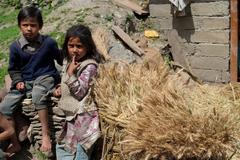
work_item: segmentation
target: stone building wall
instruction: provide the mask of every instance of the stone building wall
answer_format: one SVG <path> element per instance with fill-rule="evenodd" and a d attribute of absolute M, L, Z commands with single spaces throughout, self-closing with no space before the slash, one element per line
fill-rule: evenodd
<path fill-rule="evenodd" d="M 230 0 L 192 0 L 191 4 L 186 7 L 186 16 L 182 17 L 176 17 L 172 15 L 171 10 L 171 3 L 167 0 L 151 0 L 149 5 L 150 17 L 152 23 L 152 27 L 156 30 L 160 32 L 160 37 L 166 40 L 177 38 L 179 40 L 171 44 L 171 46 L 177 45 L 178 51 L 182 53 L 176 53 L 179 54 L 183 54 L 189 70 L 196 76 L 200 79 L 204 81 L 213 82 L 228 82 L 230 79 L 229 67 L 230 61 Z M 178 34 L 169 34 L 174 30 Z"/>

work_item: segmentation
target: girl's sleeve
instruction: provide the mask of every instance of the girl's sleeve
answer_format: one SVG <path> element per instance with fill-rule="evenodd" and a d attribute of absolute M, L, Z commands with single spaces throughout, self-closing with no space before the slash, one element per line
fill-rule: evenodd
<path fill-rule="evenodd" d="M 96 75 L 97 73 L 97 66 L 93 64 L 89 64 L 82 72 L 78 77 L 73 76 L 71 77 L 65 82 L 69 88 L 70 92 L 74 97 L 80 101 L 83 97 L 87 94 L 88 90 L 90 87 L 91 82 Z"/>

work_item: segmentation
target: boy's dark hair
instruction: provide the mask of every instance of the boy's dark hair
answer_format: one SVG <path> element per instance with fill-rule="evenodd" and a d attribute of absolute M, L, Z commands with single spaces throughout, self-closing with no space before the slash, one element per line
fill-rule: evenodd
<path fill-rule="evenodd" d="M 18 25 L 20 26 L 21 21 L 27 18 L 36 18 L 37 22 L 38 20 L 39 26 L 41 29 L 43 25 L 43 21 L 41 12 L 37 7 L 33 6 L 27 6 L 23 8 L 19 11 L 19 13 L 17 18 L 18 20 Z"/>
<path fill-rule="evenodd" d="M 69 61 L 70 59 L 70 58 L 68 54 L 68 42 L 71 37 L 75 37 L 80 39 L 81 43 L 86 47 L 87 51 L 86 57 L 83 58 L 90 58 L 95 59 L 99 64 L 100 60 L 100 55 L 97 50 L 95 43 L 94 43 L 90 29 L 86 26 L 79 24 L 77 25 L 75 25 L 69 28 L 66 33 L 64 42 L 62 48 L 65 59 L 66 57 Z"/>

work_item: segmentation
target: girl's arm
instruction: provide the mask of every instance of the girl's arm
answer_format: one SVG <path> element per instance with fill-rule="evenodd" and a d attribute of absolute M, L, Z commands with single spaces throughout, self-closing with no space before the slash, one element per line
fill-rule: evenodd
<path fill-rule="evenodd" d="M 57 86 L 56 84 L 56 86 L 51 92 L 53 93 L 51 93 L 54 97 L 59 98 L 61 97 L 61 87 L 59 83 Z"/>
<path fill-rule="evenodd" d="M 96 76 L 97 72 L 97 66 L 93 64 L 89 64 L 75 80 L 72 81 L 72 77 L 68 78 L 70 79 L 65 82 L 68 85 L 70 92 L 74 97 L 80 101 L 87 93 L 89 88 L 90 88 L 90 84 L 93 78 Z"/>

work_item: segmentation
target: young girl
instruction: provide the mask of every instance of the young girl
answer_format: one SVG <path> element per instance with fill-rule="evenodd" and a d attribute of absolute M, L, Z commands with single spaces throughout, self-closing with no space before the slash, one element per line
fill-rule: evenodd
<path fill-rule="evenodd" d="M 63 46 L 64 59 L 63 66 L 62 81 L 60 87 L 57 88 L 54 93 L 54 96 L 58 97 L 61 96 L 59 103 L 59 107 L 65 112 L 66 118 L 66 122 L 58 142 L 56 146 L 56 154 L 58 160 L 86 160 L 90 159 L 92 149 L 93 145 L 100 136 L 99 122 L 99 118 L 96 105 L 93 101 L 91 92 L 91 88 L 93 80 L 97 73 L 97 64 L 101 58 L 98 53 L 89 28 L 83 25 L 75 25 L 68 29 L 66 34 L 65 39 Z"/>

